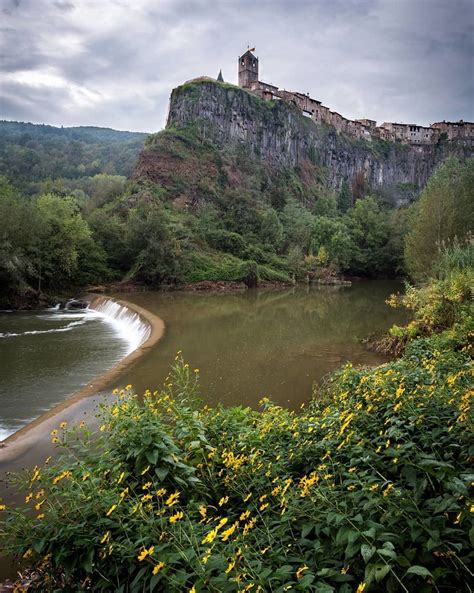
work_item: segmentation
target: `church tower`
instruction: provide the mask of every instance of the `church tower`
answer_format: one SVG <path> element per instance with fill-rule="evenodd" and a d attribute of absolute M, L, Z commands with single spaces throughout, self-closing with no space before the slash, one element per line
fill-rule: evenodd
<path fill-rule="evenodd" d="M 252 51 L 255 51 L 255 48 L 247 50 L 243 55 L 238 58 L 238 83 L 240 87 L 246 88 L 250 88 L 252 82 L 258 81 L 258 58 L 253 55 Z"/>

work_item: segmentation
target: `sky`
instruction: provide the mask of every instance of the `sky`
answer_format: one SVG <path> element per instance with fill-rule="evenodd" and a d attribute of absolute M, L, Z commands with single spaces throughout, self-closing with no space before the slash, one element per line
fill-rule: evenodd
<path fill-rule="evenodd" d="M 171 89 L 187 80 L 204 75 L 216 78 L 220 68 L 226 81 L 237 84 L 237 57 L 255 45 L 260 67 L 260 80 L 294 91 L 307 92 L 323 104 L 349 118 L 362 118 L 427 125 L 442 120 L 474 121 L 474 0 L 0 0 L 0 119 L 69 126 L 92 125 L 126 130 L 154 132 L 164 128 Z"/>

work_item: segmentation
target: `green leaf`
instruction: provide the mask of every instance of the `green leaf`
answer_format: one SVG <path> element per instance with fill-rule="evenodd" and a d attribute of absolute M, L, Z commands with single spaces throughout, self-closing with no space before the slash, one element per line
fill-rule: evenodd
<path fill-rule="evenodd" d="M 368 544 L 362 544 L 361 549 L 361 553 L 364 560 L 366 564 L 367 564 L 372 557 L 376 550 L 375 546 L 372 546 Z"/>
<path fill-rule="evenodd" d="M 406 572 L 406 574 L 413 574 L 424 577 L 431 577 L 433 576 L 431 572 L 429 570 L 422 566 L 418 565 L 412 565 Z"/>
<path fill-rule="evenodd" d="M 390 565 L 386 564 L 387 565 L 376 565 L 374 574 L 375 576 L 376 581 L 379 582 L 389 573 L 391 568 Z"/>

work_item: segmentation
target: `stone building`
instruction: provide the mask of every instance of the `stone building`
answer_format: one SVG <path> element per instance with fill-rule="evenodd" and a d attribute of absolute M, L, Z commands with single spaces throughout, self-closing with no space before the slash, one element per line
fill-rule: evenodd
<path fill-rule="evenodd" d="M 240 87 L 248 89 L 251 89 L 252 83 L 258 82 L 259 69 L 258 58 L 254 55 L 250 49 L 238 58 L 238 82 Z"/>
<path fill-rule="evenodd" d="M 474 140 L 474 122 L 464 122 L 462 119 L 457 122 L 436 122 L 430 126 L 439 130 L 440 134 L 446 133 L 448 140 L 459 139 L 469 139 Z"/>
<path fill-rule="evenodd" d="M 338 133 L 343 133 L 361 139 L 369 140 L 376 138 L 391 142 L 396 141 L 413 145 L 433 145 L 438 143 L 442 132 L 447 135 L 448 140 L 461 139 L 467 139 L 474 147 L 474 123 L 462 121 L 454 122 L 439 122 L 427 127 L 414 124 L 407 124 L 391 122 L 385 122 L 378 127 L 376 121 L 366 118 L 350 120 L 326 107 L 319 101 L 304 93 L 282 90 L 276 86 L 259 80 L 259 66 L 258 59 L 252 52 L 256 50 L 252 48 L 238 58 L 238 74 L 239 86 L 252 92 L 267 101 L 276 100 L 282 100 L 297 107 L 305 117 L 312 119 L 316 124 L 328 124 L 335 128 Z"/>
<path fill-rule="evenodd" d="M 420 126 L 415 124 L 406 124 L 400 123 L 384 122 L 380 127 L 391 132 L 392 139 L 411 144 L 436 144 L 439 138 L 439 130 L 435 128 L 431 127 Z"/>

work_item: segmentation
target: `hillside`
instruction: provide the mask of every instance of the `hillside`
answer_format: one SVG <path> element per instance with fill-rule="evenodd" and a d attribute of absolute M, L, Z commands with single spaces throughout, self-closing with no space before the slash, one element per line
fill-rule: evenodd
<path fill-rule="evenodd" d="M 466 142 L 449 142 L 445 140 L 434 146 L 414 146 L 377 140 L 359 140 L 336 132 L 335 128 L 327 125 L 317 125 L 303 116 L 298 109 L 282 101 L 264 101 L 253 94 L 236 86 L 205 79 L 190 82 L 172 90 L 167 130 L 180 130 L 194 127 L 206 138 L 210 138 L 220 150 L 240 150 L 250 158 L 260 161 L 272 177 L 275 172 L 295 171 L 305 186 L 320 182 L 328 189 L 339 191 L 344 181 L 351 185 L 363 185 L 365 190 L 378 193 L 384 200 L 397 205 L 406 204 L 421 192 L 433 170 L 450 155 L 463 159 L 473 154 L 472 147 Z M 134 177 L 163 181 L 163 171 L 170 167 L 169 153 L 159 156 L 154 144 L 142 153 Z M 206 176 L 210 173 L 206 163 L 204 171 Z"/>
<path fill-rule="evenodd" d="M 60 128 L 47 125 L 7 121 L 0 121 L 0 175 L 5 175 L 12 183 L 29 193 L 36 193 L 38 183 L 50 179 L 77 179 L 102 174 L 129 176 L 147 135 L 143 133 L 120 131 L 107 128 L 83 127 Z"/>
<path fill-rule="evenodd" d="M 5 288 L 0 294 L 4 306 L 34 305 L 43 290 L 50 293 L 91 284 L 123 280 L 155 287 L 204 283 L 205 288 L 222 281 L 248 285 L 300 281 L 338 283 L 342 277 L 392 277 L 407 273 L 404 240 L 412 227 L 413 209 L 407 207 L 433 178 L 432 191 L 456 210 L 462 201 L 461 216 L 442 214 L 447 223 L 426 246 L 427 261 L 442 240 L 448 243 L 455 237 L 462 239 L 470 229 L 473 159 L 466 159 L 473 150 L 467 144 L 444 141 L 432 146 L 417 146 L 374 140 L 354 140 L 326 125 L 318 125 L 281 101 L 265 102 L 249 92 L 227 84 L 206 80 L 189 83 L 172 92 L 167 128 L 144 139 L 144 135 L 97 128 L 62 129 L 4 122 L 0 154 L 0 171 L 8 178 L 0 180 L 0 219 L 10 221 L 4 225 L 0 253 L 0 278 Z M 430 221 L 427 207 L 427 229 L 440 227 Z M 418 259 L 417 242 L 410 261 Z"/>

